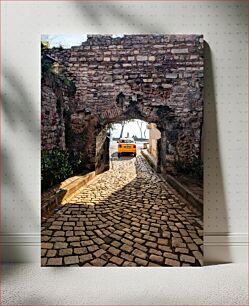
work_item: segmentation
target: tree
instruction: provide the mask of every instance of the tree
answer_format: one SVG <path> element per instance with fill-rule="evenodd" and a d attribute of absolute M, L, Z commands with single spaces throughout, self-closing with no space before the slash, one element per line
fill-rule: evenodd
<path fill-rule="evenodd" d="M 145 127 L 144 132 L 144 139 L 146 139 L 146 131 L 147 129 Z"/>
<path fill-rule="evenodd" d="M 128 119 L 130 120 L 125 120 L 120 122 L 119 124 L 121 124 L 121 130 L 119 138 L 122 138 L 123 136 L 124 127 L 127 123 L 132 122 L 135 120 L 133 119 Z"/>
<path fill-rule="evenodd" d="M 113 123 L 109 123 L 108 125 L 108 129 L 111 131 L 115 130 L 115 128 Z"/>
<path fill-rule="evenodd" d="M 140 137 L 142 140 L 143 136 L 143 124 L 144 122 L 140 120 L 136 120 L 138 126 L 140 131 L 141 137 Z"/>
<path fill-rule="evenodd" d="M 124 127 L 127 122 L 128 121 L 123 121 L 119 124 L 121 124 L 121 130 L 119 138 L 122 138 L 123 134 Z"/>

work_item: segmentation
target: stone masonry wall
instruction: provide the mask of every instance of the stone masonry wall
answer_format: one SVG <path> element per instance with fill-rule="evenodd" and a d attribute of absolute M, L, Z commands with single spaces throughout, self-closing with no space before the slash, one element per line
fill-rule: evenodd
<path fill-rule="evenodd" d="M 41 138 L 42 150 L 50 150 L 56 148 L 65 149 L 65 126 L 63 116 L 62 106 L 63 102 L 63 91 L 58 89 L 56 94 L 52 87 L 49 83 L 47 79 L 42 85 L 41 98 L 42 104 L 41 125 L 42 123 L 41 130 Z"/>
<path fill-rule="evenodd" d="M 107 129 L 102 129 L 100 133 L 97 135 L 96 140 L 96 151 L 95 170 L 96 174 L 97 174 L 109 169 L 109 149 L 110 139 L 111 138 L 107 137 Z"/>
<path fill-rule="evenodd" d="M 203 115 L 203 87 L 204 83 L 203 40 L 202 35 L 127 35 L 123 37 L 113 38 L 107 35 L 88 35 L 88 39 L 80 46 L 62 50 L 54 49 L 45 51 L 66 67 L 71 79 L 75 82 L 76 87 L 75 102 L 75 112 L 72 116 L 72 128 L 73 136 L 72 145 L 77 149 L 81 149 L 79 138 L 89 129 L 94 131 L 88 139 L 88 150 L 89 158 L 93 160 L 95 156 L 96 138 L 102 128 L 111 122 L 115 122 L 125 119 L 136 118 L 155 123 L 164 136 L 174 149 L 176 158 L 187 161 L 200 156 L 200 144 Z M 161 148 L 163 153 L 167 149 Z"/>
<path fill-rule="evenodd" d="M 41 89 L 41 149 L 47 151 L 51 150 L 55 148 L 61 149 L 65 150 L 67 145 L 67 128 L 70 120 L 70 114 L 75 111 L 75 106 L 74 102 L 75 100 L 70 94 L 68 86 L 60 79 L 58 75 L 51 72 L 51 71 L 47 71 L 42 74 Z M 53 63 L 46 62 L 52 67 Z M 41 62 L 44 64 L 44 57 Z"/>

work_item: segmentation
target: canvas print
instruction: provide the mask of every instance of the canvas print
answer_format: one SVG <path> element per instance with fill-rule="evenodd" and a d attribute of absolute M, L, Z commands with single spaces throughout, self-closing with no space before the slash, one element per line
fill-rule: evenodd
<path fill-rule="evenodd" d="M 164 267 L 199 266 L 203 265 L 203 161 L 202 144 L 204 71 L 203 36 L 198 34 L 186 35 L 149 34 L 137 35 L 114 34 L 110 35 L 42 35 L 41 40 L 41 240 L 41 266 L 114 267 Z"/>

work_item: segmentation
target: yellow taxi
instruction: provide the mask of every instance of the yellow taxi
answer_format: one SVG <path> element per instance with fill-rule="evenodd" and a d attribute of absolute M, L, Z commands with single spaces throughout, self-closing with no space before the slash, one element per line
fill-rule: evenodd
<path fill-rule="evenodd" d="M 117 141 L 118 143 L 118 157 L 121 157 L 122 155 L 129 154 L 134 154 L 132 155 L 136 156 L 137 152 L 136 144 L 134 140 L 135 139 L 129 138 L 121 138 Z"/>

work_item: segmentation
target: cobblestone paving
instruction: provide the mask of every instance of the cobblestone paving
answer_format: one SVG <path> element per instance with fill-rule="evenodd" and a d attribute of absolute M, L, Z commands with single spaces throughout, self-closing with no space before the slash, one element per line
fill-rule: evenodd
<path fill-rule="evenodd" d="M 112 161 L 112 169 L 100 175 L 87 187 L 81 190 L 80 194 L 60 209 L 51 217 L 42 223 L 42 235 L 41 262 L 42 266 L 121 266 L 125 267 L 146 266 L 202 266 L 202 222 L 198 215 L 188 207 L 175 191 L 158 176 L 145 161 L 141 155 L 136 158 Z"/>

